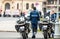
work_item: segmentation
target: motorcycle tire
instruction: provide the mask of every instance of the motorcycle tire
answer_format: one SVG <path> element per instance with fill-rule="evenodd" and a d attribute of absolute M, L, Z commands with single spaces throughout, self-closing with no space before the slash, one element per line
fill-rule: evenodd
<path fill-rule="evenodd" d="M 48 33 L 44 32 L 44 39 L 47 39 L 47 34 Z"/>
<path fill-rule="evenodd" d="M 26 33 L 22 33 L 22 35 L 23 39 L 27 39 L 27 37 Z"/>

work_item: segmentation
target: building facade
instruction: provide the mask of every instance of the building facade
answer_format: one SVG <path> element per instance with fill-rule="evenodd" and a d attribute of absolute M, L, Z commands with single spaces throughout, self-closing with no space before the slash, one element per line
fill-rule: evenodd
<path fill-rule="evenodd" d="M 60 0 L 47 0 L 44 2 L 43 3 L 45 6 L 46 12 L 48 10 L 55 9 L 56 12 L 60 12 Z"/>
<path fill-rule="evenodd" d="M 9 10 L 10 10 L 11 13 L 14 13 L 12 12 L 18 10 L 21 11 L 26 12 L 31 9 L 32 9 L 33 6 L 37 7 L 38 10 L 42 11 L 42 4 L 43 0 L 0 0 L 0 9 L 2 12 L 3 15 L 4 11 Z"/>

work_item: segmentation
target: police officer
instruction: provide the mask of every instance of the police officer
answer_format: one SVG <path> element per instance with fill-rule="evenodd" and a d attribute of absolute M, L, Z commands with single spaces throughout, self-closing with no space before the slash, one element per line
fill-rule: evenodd
<path fill-rule="evenodd" d="M 39 20 L 40 16 L 39 18 L 39 13 L 36 9 L 36 7 L 33 7 L 33 11 L 30 12 L 30 18 L 32 26 L 32 34 L 33 32 L 32 38 L 35 38 L 35 36 L 37 32 L 37 26 L 38 22 L 40 19 Z"/>

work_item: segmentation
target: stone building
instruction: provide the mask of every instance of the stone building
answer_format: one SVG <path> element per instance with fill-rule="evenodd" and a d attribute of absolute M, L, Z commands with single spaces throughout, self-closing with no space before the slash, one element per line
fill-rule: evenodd
<path fill-rule="evenodd" d="M 3 15 L 4 11 L 9 10 L 10 12 L 10 14 L 14 12 L 12 11 L 17 11 L 15 10 L 26 12 L 31 9 L 32 9 L 33 6 L 38 7 L 36 8 L 40 11 L 42 11 L 42 4 L 43 0 L 0 0 L 0 12 L 1 10 Z"/>
<path fill-rule="evenodd" d="M 60 0 L 44 0 L 46 1 L 42 3 L 46 6 L 43 7 L 47 10 L 46 11 L 48 10 L 55 9 L 56 12 L 60 12 Z"/>

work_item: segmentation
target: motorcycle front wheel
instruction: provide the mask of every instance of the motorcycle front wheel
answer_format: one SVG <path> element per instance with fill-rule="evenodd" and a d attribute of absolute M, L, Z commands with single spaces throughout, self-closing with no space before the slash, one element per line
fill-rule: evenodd
<path fill-rule="evenodd" d="M 47 39 L 47 32 L 44 31 L 44 39 Z"/>
<path fill-rule="evenodd" d="M 28 37 L 27 33 L 23 32 L 22 35 L 23 39 L 27 39 L 27 35 Z"/>

